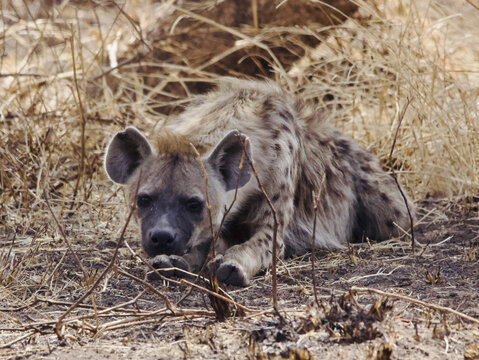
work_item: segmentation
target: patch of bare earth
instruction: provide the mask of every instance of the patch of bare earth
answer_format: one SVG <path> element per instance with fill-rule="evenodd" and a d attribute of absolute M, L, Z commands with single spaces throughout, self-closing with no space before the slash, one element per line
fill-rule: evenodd
<path fill-rule="evenodd" d="M 412 255 L 409 243 L 404 240 L 393 240 L 383 243 L 354 245 L 342 251 L 317 254 L 316 273 L 318 304 L 314 300 L 310 260 L 308 256 L 284 261 L 279 267 L 278 299 L 282 321 L 271 309 L 271 273 L 256 277 L 248 288 L 230 288 L 229 293 L 235 301 L 249 308 L 244 317 L 230 318 L 223 322 L 216 321 L 205 292 L 194 290 L 188 294 L 188 286 L 163 283 L 161 279 L 150 282 L 175 305 L 172 311 L 165 309 L 163 299 L 145 289 L 141 283 L 121 275 L 121 270 L 146 280 L 146 267 L 132 258 L 129 252 L 121 251 L 117 267 L 95 294 L 95 304 L 99 320 L 94 319 L 91 302 L 74 310 L 69 318 L 87 316 L 82 320 L 66 320 L 62 327 L 62 341 L 54 333 L 54 322 L 82 293 L 62 290 L 60 296 L 37 291 L 38 302 L 25 304 L 18 298 L 3 295 L 1 315 L 8 320 L 9 330 L 4 327 L 0 333 L 3 344 L 26 337 L 0 351 L 4 357 L 24 356 L 85 359 L 122 357 L 152 359 L 190 358 L 207 359 L 279 358 L 306 359 L 362 358 L 403 359 L 407 358 L 462 359 L 473 350 L 479 340 L 479 325 L 457 315 L 391 297 L 353 291 L 359 288 L 375 289 L 416 299 L 432 306 L 439 305 L 479 319 L 479 222 L 477 198 L 472 197 L 455 202 L 424 201 L 416 234 L 416 255 Z M 98 262 L 99 271 L 112 256 L 113 244 L 103 243 L 104 249 L 83 251 L 82 260 Z M 62 273 L 74 282 L 82 281 L 73 258 L 63 262 Z M 51 249 L 38 255 L 60 259 L 65 252 Z M 45 270 L 41 264 L 29 271 L 31 277 L 41 277 Z"/>

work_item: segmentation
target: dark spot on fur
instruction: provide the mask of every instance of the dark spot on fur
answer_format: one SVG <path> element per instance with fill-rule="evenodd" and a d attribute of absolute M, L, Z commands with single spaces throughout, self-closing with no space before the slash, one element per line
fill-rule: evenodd
<path fill-rule="evenodd" d="M 273 201 L 271 202 L 275 202 L 279 199 L 280 195 L 279 193 L 278 193 L 274 195 L 271 200 Z"/>
<path fill-rule="evenodd" d="M 282 127 L 282 129 L 289 133 L 291 132 L 290 128 L 285 124 L 283 124 Z"/>
<path fill-rule="evenodd" d="M 346 155 L 349 151 L 350 150 L 350 146 L 348 142 L 344 139 L 341 139 L 336 142 L 336 144 L 339 154 Z"/>
<path fill-rule="evenodd" d="M 266 217 L 270 216 L 271 215 L 271 211 L 268 209 L 269 210 L 265 210 L 264 215 Z"/>
<path fill-rule="evenodd" d="M 275 143 L 274 146 L 274 150 L 275 148 L 276 152 L 280 152 L 281 150 L 281 145 L 279 143 Z"/>
<path fill-rule="evenodd" d="M 263 106 L 263 111 L 268 112 L 272 111 L 275 107 L 275 104 L 274 104 L 272 99 L 270 98 L 268 98 L 264 101 Z"/>
<path fill-rule="evenodd" d="M 280 190 L 284 190 L 286 188 L 286 184 L 285 183 L 281 184 L 280 189 Z"/>
<path fill-rule="evenodd" d="M 287 121 L 291 122 L 293 120 L 293 116 L 288 110 L 284 110 L 280 112 L 280 116 L 286 120 Z"/>
<path fill-rule="evenodd" d="M 300 202 L 300 198 L 299 196 L 295 196 L 294 199 L 294 206 L 297 207 L 299 206 Z"/>
<path fill-rule="evenodd" d="M 389 228 L 393 228 L 394 226 L 394 224 L 392 220 L 388 220 L 387 219 L 386 224 Z"/>
<path fill-rule="evenodd" d="M 403 214 L 402 211 L 396 208 L 395 207 L 393 211 L 396 218 L 400 218 L 402 215 Z"/>
<path fill-rule="evenodd" d="M 248 93 L 245 89 L 239 91 L 237 96 L 238 100 L 243 100 L 247 98 Z"/>
<path fill-rule="evenodd" d="M 366 179 L 360 178 L 358 182 L 359 182 L 359 191 L 368 192 L 369 192 L 373 189 L 372 188 L 370 184 Z"/>
<path fill-rule="evenodd" d="M 328 140 L 323 139 L 319 138 L 318 140 L 318 144 L 322 147 L 324 147 L 328 146 L 329 142 Z"/>
<path fill-rule="evenodd" d="M 272 131 L 272 139 L 274 140 L 278 138 L 280 134 L 280 131 L 276 129 Z"/>
<path fill-rule="evenodd" d="M 383 201 L 387 203 L 389 203 L 390 202 L 390 198 L 384 193 L 380 193 L 380 196 Z"/>
<path fill-rule="evenodd" d="M 361 170 L 367 173 L 370 173 L 372 170 L 371 166 L 367 163 L 363 163 L 365 164 L 362 164 L 360 168 L 361 168 Z"/>
<path fill-rule="evenodd" d="M 312 139 L 310 134 L 306 134 L 305 136 L 306 140 L 311 141 L 311 139 Z"/>
<path fill-rule="evenodd" d="M 272 236 L 269 234 L 265 234 L 265 236 L 270 242 L 272 240 Z"/>

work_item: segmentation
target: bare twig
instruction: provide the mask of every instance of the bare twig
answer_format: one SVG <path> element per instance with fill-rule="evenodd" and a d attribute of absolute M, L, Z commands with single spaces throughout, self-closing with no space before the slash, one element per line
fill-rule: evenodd
<path fill-rule="evenodd" d="M 414 219 L 410 210 L 407 198 L 403 191 L 401 186 L 397 178 L 392 161 L 392 157 L 397 138 L 400 126 L 407 110 L 407 109 L 411 102 L 411 99 L 408 98 L 406 103 L 400 115 L 393 142 L 389 156 L 389 163 L 393 177 L 402 197 L 406 207 L 410 221 L 411 233 L 411 241 L 412 253 L 415 254 L 415 247 L 414 226 Z"/>
<path fill-rule="evenodd" d="M 61 339 L 64 337 L 61 334 L 61 326 L 63 321 L 69 313 L 73 310 L 87 297 L 88 297 L 99 284 L 100 282 L 112 268 L 115 261 L 118 255 L 119 249 L 123 242 L 125 233 L 135 209 L 135 203 L 132 203 L 130 209 L 130 211 L 119 238 L 113 255 L 109 263 L 91 287 L 73 304 L 59 317 L 56 323 L 55 327 L 55 331 L 58 338 Z M 141 173 L 140 173 L 135 193 L 135 198 L 136 198 L 138 191 L 141 179 Z"/>
<path fill-rule="evenodd" d="M 311 255 L 312 275 L 313 289 L 314 297 L 316 305 L 320 308 L 320 305 L 317 294 L 317 287 L 315 269 L 315 247 L 316 231 L 317 215 L 317 211 L 318 205 L 321 199 L 321 195 L 323 187 L 323 184 L 325 180 L 325 172 L 322 177 L 319 190 L 317 196 L 313 193 L 314 215 L 313 226 L 313 230 L 311 246 Z"/>
<path fill-rule="evenodd" d="M 75 260 L 78 264 L 83 274 L 85 284 L 87 283 L 88 279 L 88 274 L 78 256 L 71 246 L 70 242 L 69 242 L 67 237 L 62 226 L 59 222 L 57 218 L 50 205 L 48 197 L 46 192 L 44 188 L 43 192 L 43 196 L 48 209 L 52 216 L 58 228 L 67 247 L 75 259 Z"/>
<path fill-rule="evenodd" d="M 167 308 L 174 314 L 175 312 L 174 306 L 172 305 L 167 297 L 147 282 L 127 272 L 117 268 L 116 271 L 121 274 L 141 284 L 150 291 L 162 298 L 162 299 L 165 303 Z"/>
<path fill-rule="evenodd" d="M 477 10 L 479 10 L 479 3 L 477 3 L 477 0 L 466 0 L 467 2 Z"/>
<path fill-rule="evenodd" d="M 86 152 L 85 147 L 85 139 L 86 119 L 82 102 L 82 99 L 78 83 L 77 75 L 75 58 L 74 39 L 75 34 L 74 34 L 73 25 L 70 29 L 71 33 L 70 42 L 72 61 L 73 72 L 73 76 L 75 88 L 78 100 L 77 104 L 79 108 L 81 119 L 81 152 L 80 165 L 78 171 L 77 179 L 74 188 L 70 210 L 73 209 L 79 186 L 81 180 L 84 172 Z M 74 95 L 73 97 L 76 102 L 76 98 Z"/>
<path fill-rule="evenodd" d="M 218 293 L 216 293 L 201 286 L 195 283 L 193 283 L 184 279 L 177 280 L 166 277 L 163 275 L 156 269 L 144 258 L 140 255 L 135 253 L 128 244 L 127 242 L 124 243 L 132 255 L 137 258 L 149 268 L 153 272 L 163 280 L 169 282 L 179 285 L 188 285 L 213 296 L 217 297 L 222 300 L 230 303 L 236 307 L 246 312 L 251 312 L 255 313 L 256 311 L 238 303 L 231 299 Z M 210 280 L 203 278 L 204 281 L 207 282 Z M 180 270 L 182 269 L 173 268 L 176 270 Z"/>
<path fill-rule="evenodd" d="M 257 181 L 259 189 L 265 198 L 272 213 L 273 219 L 273 233 L 272 256 L 272 289 L 273 307 L 277 315 L 283 323 L 284 320 L 282 316 L 279 312 L 277 301 L 277 240 L 278 224 L 277 215 L 273 205 L 262 184 L 257 173 L 253 163 L 249 156 L 246 152 L 245 155 L 250 166 Z"/>
<path fill-rule="evenodd" d="M 203 172 L 205 180 L 205 193 L 207 208 L 209 218 L 210 232 L 211 230 L 212 239 L 212 243 L 211 247 L 212 255 L 213 259 L 215 256 L 215 240 L 216 238 L 213 226 L 213 223 L 211 211 L 211 205 L 209 200 L 208 181 L 208 177 L 205 166 L 204 165 L 201 159 L 201 156 L 199 152 L 196 148 L 191 142 L 190 144 L 195 153 L 197 157 L 198 162 L 199 162 Z"/>
<path fill-rule="evenodd" d="M 429 303 L 419 300 L 403 295 L 387 292 L 371 288 L 359 287 L 352 286 L 350 290 L 351 294 L 362 293 L 376 294 L 378 295 L 405 301 L 431 309 L 438 311 L 442 313 L 449 313 L 474 323 L 479 324 L 479 319 L 474 318 L 451 308 Z"/>
<path fill-rule="evenodd" d="M 21 336 L 7 343 L 0 345 L 0 349 L 9 347 L 20 341 L 33 335 L 37 332 L 36 330 L 32 330 Z"/>
<path fill-rule="evenodd" d="M 253 16 L 253 25 L 256 30 L 258 30 L 259 26 L 258 15 L 258 5 L 257 0 L 251 0 L 251 8 Z"/>

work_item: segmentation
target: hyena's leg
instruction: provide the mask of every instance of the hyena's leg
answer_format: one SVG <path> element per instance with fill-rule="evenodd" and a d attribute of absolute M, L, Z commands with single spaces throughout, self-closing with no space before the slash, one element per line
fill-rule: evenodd
<path fill-rule="evenodd" d="M 256 213 L 254 222 L 257 226 L 257 230 L 250 239 L 243 243 L 231 247 L 225 252 L 223 256 L 218 257 L 218 261 L 217 276 L 219 281 L 229 284 L 241 286 L 247 285 L 252 277 L 260 270 L 264 268 L 268 268 L 272 263 L 272 249 L 274 234 L 274 218 L 272 212 L 265 199 L 259 209 L 255 209 Z M 275 210 L 278 226 L 276 235 L 277 253 L 277 257 L 282 257 L 284 253 L 284 234 L 289 222 L 293 215 L 293 198 L 291 190 L 286 186 L 281 185 L 281 190 L 271 196 L 271 201 Z"/>

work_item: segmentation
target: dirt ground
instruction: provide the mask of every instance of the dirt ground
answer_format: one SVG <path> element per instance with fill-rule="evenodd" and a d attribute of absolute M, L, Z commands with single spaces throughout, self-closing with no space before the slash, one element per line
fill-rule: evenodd
<path fill-rule="evenodd" d="M 95 304 L 99 315 L 97 324 L 92 316 L 91 301 L 87 300 L 68 315 L 61 331 L 62 340 L 54 333 L 55 321 L 84 291 L 71 284 L 72 292 L 67 291 L 68 282 L 51 287 L 53 294 L 36 292 L 37 302 L 26 303 L 3 293 L 1 303 L 1 316 L 11 325 L 0 330 L 1 344 L 18 341 L 0 349 L 3 358 L 96 359 L 136 358 L 149 359 L 195 358 L 202 359 L 353 359 L 406 359 L 419 358 L 442 359 L 478 359 L 479 326 L 452 314 L 438 311 L 406 301 L 362 293 L 351 293 L 352 287 L 377 289 L 418 299 L 428 304 L 444 306 L 479 319 L 479 197 L 469 197 L 458 201 L 426 200 L 420 204 L 420 219 L 415 233 L 416 255 L 412 255 L 408 240 L 398 239 L 383 243 L 354 245 L 341 251 L 317 254 L 316 275 L 319 308 L 314 301 L 310 256 L 283 261 L 278 268 L 278 304 L 282 320 L 274 312 L 271 305 L 271 276 L 269 272 L 256 277 L 248 288 L 231 288 L 227 290 L 235 301 L 249 308 L 244 317 L 235 317 L 216 321 L 208 298 L 203 291 L 193 290 L 179 303 L 190 287 L 183 285 L 167 284 L 162 279 L 149 282 L 175 305 L 175 311 L 165 311 L 164 302 L 157 294 L 146 292 L 139 281 L 122 276 L 119 272 L 125 271 L 142 279 L 146 278 L 146 267 L 134 259 L 129 252 L 121 250 L 114 271 L 95 291 Z M 114 242 L 102 242 L 102 248 L 79 252 L 84 263 L 97 262 L 99 273 L 112 257 Z M 72 282 L 81 282 L 81 274 L 75 261 L 67 254 L 60 271 Z M 61 250 L 44 249 L 36 258 L 61 259 L 65 252 Z M 39 279 L 46 270 L 41 261 L 28 269 L 28 276 Z M 68 319 L 90 314 L 88 319 L 73 321 Z"/>

